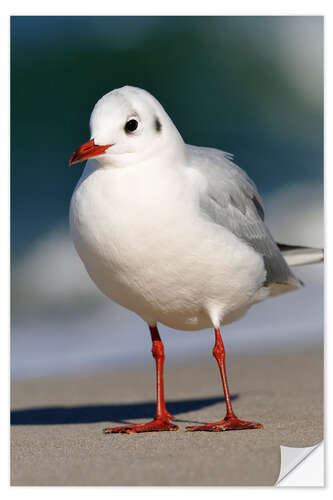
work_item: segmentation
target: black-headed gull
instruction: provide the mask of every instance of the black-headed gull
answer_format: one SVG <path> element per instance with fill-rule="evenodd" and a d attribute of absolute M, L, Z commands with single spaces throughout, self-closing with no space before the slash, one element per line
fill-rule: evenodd
<path fill-rule="evenodd" d="M 232 410 L 225 367 L 225 353 L 219 327 L 242 317 L 250 307 L 268 297 L 300 288 L 302 284 L 288 266 L 288 252 L 296 265 L 323 260 L 323 251 L 286 246 L 284 256 L 265 225 L 263 205 L 255 185 L 242 169 L 234 164 L 230 155 L 220 150 L 186 145 L 177 129 L 159 102 L 145 90 L 126 86 L 104 95 L 94 107 L 90 121 L 91 139 L 75 151 L 70 160 L 70 165 L 89 159 L 73 194 L 70 209 L 70 227 L 75 246 L 91 278 L 106 296 L 137 314 L 149 325 L 157 374 L 157 409 L 155 418 L 151 422 L 105 429 L 105 433 L 178 430 L 165 406 L 163 379 L 164 349 L 157 327 L 158 322 L 178 330 L 197 330 L 212 327 L 215 331 L 213 354 L 219 366 L 226 403 L 226 415 L 223 420 L 205 425 L 187 427 L 189 431 L 215 431 L 262 428 L 261 424 L 238 419 Z"/>

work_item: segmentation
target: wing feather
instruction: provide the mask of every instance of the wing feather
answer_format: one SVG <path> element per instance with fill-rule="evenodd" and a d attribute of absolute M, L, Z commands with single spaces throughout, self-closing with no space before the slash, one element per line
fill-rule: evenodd
<path fill-rule="evenodd" d="M 231 161 L 230 155 L 219 150 L 192 146 L 187 146 L 191 168 L 197 169 L 204 178 L 203 184 L 205 187 L 202 192 L 200 200 L 201 210 L 216 223 L 228 229 L 262 255 L 267 273 L 265 285 L 269 285 L 273 283 L 285 284 L 297 286 L 299 282 L 290 269 L 264 222 L 264 207 L 260 196 L 255 185 L 245 172 Z"/>

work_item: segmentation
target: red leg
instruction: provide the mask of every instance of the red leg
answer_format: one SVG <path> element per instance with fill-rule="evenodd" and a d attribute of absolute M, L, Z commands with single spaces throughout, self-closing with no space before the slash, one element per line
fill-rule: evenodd
<path fill-rule="evenodd" d="M 206 431 L 217 432 L 229 430 L 258 429 L 263 427 L 260 423 L 243 421 L 238 418 L 234 413 L 232 407 L 228 385 L 225 364 L 225 350 L 219 328 L 215 328 L 215 344 L 213 350 L 213 355 L 216 359 L 219 367 L 226 403 L 226 415 L 224 419 L 220 421 L 204 425 L 187 427 L 187 431 Z"/>
<path fill-rule="evenodd" d="M 156 379 L 157 401 L 156 413 L 155 418 L 151 422 L 140 424 L 132 424 L 104 429 L 104 433 L 125 433 L 129 434 L 134 433 L 161 431 L 174 431 L 179 429 L 179 427 L 168 420 L 173 418 L 166 409 L 165 403 L 164 392 L 163 367 L 165 358 L 164 351 L 164 347 L 160 337 L 156 326 L 149 326 L 152 340 L 152 352 L 156 365 Z"/>

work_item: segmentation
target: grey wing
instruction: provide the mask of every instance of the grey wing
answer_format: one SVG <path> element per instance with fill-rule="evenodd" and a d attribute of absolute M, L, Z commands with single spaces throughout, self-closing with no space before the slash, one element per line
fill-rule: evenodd
<path fill-rule="evenodd" d="M 264 222 L 264 210 L 261 198 L 255 185 L 245 172 L 231 161 L 233 156 L 220 150 L 191 146 L 187 146 L 191 168 L 197 169 L 204 177 L 206 186 L 200 199 L 201 210 L 216 223 L 228 229 L 262 255 L 266 271 L 266 286 L 275 283 L 291 285 L 294 289 L 301 285 L 290 269 Z"/>

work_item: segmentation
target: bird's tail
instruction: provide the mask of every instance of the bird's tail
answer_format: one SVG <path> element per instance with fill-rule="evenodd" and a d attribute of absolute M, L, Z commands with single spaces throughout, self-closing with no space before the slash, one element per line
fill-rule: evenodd
<path fill-rule="evenodd" d="M 297 266 L 311 264 L 321 262 L 324 260 L 324 250 L 322 249 L 306 247 L 290 245 L 276 243 L 282 253 L 283 256 L 289 266 Z"/>

